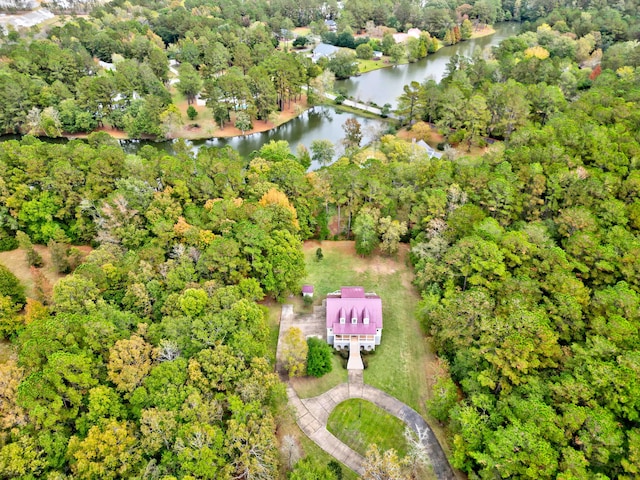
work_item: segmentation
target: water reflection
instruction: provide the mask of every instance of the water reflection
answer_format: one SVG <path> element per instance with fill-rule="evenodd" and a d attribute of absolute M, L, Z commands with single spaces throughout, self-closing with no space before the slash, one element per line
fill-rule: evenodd
<path fill-rule="evenodd" d="M 354 114 L 341 112 L 331 107 L 316 107 L 305 112 L 298 117 L 274 129 L 265 132 L 230 138 L 216 138 L 186 142 L 192 147 L 195 154 L 201 146 L 220 147 L 229 146 L 238 151 L 240 155 L 246 157 L 270 141 L 287 140 L 293 154 L 300 143 L 309 149 L 314 140 L 329 140 L 336 145 L 336 159 L 343 151 L 339 143 L 345 134 L 342 126 L 348 118 L 356 118 L 362 126 L 363 138 L 363 144 L 370 143 L 376 129 L 385 127 L 383 121 L 365 118 Z M 120 142 L 127 153 L 135 153 L 146 144 L 163 149 L 169 153 L 173 153 L 173 142 L 132 141 L 127 140 Z M 316 170 L 320 165 L 314 162 L 310 169 Z"/>
<path fill-rule="evenodd" d="M 395 108 L 397 104 L 397 99 L 403 92 L 403 87 L 413 81 L 421 83 L 428 78 L 440 82 L 446 70 L 446 66 L 451 56 L 457 54 L 462 56 L 471 57 L 477 48 L 483 50 L 488 47 L 496 46 L 505 39 L 518 33 L 519 24 L 510 22 L 495 25 L 495 34 L 459 43 L 455 45 L 444 47 L 416 63 L 381 69 L 342 81 L 336 82 L 336 88 L 343 88 L 348 95 L 362 102 L 374 102 L 380 106 L 389 103 Z"/>

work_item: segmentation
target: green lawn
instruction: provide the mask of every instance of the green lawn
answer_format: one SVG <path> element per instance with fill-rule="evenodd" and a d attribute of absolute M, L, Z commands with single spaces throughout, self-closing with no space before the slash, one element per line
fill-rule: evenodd
<path fill-rule="evenodd" d="M 295 378 L 290 381 L 300 398 L 310 398 L 319 395 L 348 380 L 348 375 L 347 370 L 343 367 L 341 357 L 335 353 L 332 359 L 332 363 L 333 367 L 331 372 L 319 378 L 308 377 L 300 378 Z"/>
<path fill-rule="evenodd" d="M 365 73 L 382 68 L 393 67 L 390 57 L 385 56 L 380 60 L 365 60 L 359 59 L 357 60 L 360 73 Z M 400 61 L 397 65 L 407 64 L 408 62 L 407 58 L 405 55 Z"/>
<path fill-rule="evenodd" d="M 406 456 L 407 447 L 403 433 L 406 426 L 402 421 L 386 412 L 370 402 L 358 399 L 352 399 L 339 404 L 330 415 L 327 428 L 331 433 L 361 455 L 365 455 L 370 445 L 375 443 L 382 452 L 394 448 L 400 457 Z"/>
<path fill-rule="evenodd" d="M 374 255 L 368 258 L 362 258 L 354 253 L 353 242 L 326 242 L 306 242 L 305 247 L 308 274 L 304 281 L 315 286 L 315 301 L 319 304 L 326 294 L 348 285 L 363 285 L 367 292 L 375 291 L 382 299 L 384 324 L 381 344 L 373 354 L 367 355 L 368 368 L 364 372 L 364 382 L 383 390 L 411 406 L 422 414 L 426 414 L 425 401 L 430 395 L 427 379 L 427 373 L 437 360 L 414 315 L 419 296 L 411 283 L 412 277 L 411 267 L 400 260 Z M 315 259 L 315 251 L 320 245 L 325 258 L 318 263 Z"/>

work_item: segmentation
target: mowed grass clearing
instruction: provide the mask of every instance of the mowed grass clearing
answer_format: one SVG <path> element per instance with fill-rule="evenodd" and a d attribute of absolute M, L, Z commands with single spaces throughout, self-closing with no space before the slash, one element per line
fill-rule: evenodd
<path fill-rule="evenodd" d="M 338 290 L 341 286 L 360 285 L 368 292 L 375 292 L 382 298 L 383 310 L 383 326 L 382 341 L 374 353 L 365 356 L 368 367 L 364 372 L 364 382 L 381 389 L 401 400 L 422 414 L 426 413 L 425 401 L 430 397 L 428 372 L 437 364 L 437 360 L 414 315 L 420 297 L 412 284 L 413 274 L 410 266 L 405 261 L 408 248 L 404 244 L 396 258 L 374 255 L 365 259 L 356 254 L 353 241 L 307 241 L 304 246 L 307 268 L 305 282 L 315 286 L 315 303 L 319 305 L 328 293 Z M 316 262 L 316 248 L 322 248 L 324 259 Z"/>
<path fill-rule="evenodd" d="M 291 383 L 300 398 L 309 398 L 317 396 L 342 383 L 348 382 L 348 372 L 343 366 L 343 361 L 338 354 L 334 354 L 332 358 L 332 371 L 319 378 L 309 377 L 295 378 L 291 379 Z"/>
<path fill-rule="evenodd" d="M 357 452 L 364 456 L 371 444 L 376 444 L 381 452 L 394 448 L 398 453 L 399 457 L 405 457 L 407 450 L 407 444 L 404 436 L 405 424 L 399 419 L 389 414 L 370 402 L 359 399 L 351 399 L 339 404 L 330 415 L 327 425 L 327 429 L 340 440 Z"/>

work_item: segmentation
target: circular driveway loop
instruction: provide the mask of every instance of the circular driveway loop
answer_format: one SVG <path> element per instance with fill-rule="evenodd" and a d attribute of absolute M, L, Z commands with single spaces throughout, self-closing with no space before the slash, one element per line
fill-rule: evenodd
<path fill-rule="evenodd" d="M 432 430 L 424 419 L 414 410 L 397 399 L 378 389 L 363 383 L 362 378 L 362 371 L 356 372 L 350 371 L 349 376 L 349 383 L 343 383 L 316 397 L 305 399 L 300 399 L 291 385 L 286 386 L 289 402 L 295 407 L 297 423 L 304 433 L 329 454 L 360 475 L 364 472 L 363 466 L 364 458 L 342 442 L 329 432 L 326 427 L 329 415 L 338 404 L 348 399 L 363 399 L 369 401 L 405 422 L 413 431 L 424 433 L 422 442 L 426 448 L 435 474 L 438 480 L 455 480 L 456 477 L 439 443 Z"/>

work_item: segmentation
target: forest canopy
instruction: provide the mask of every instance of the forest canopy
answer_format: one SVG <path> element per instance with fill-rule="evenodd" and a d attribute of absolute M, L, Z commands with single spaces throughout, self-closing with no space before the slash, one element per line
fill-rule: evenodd
<path fill-rule="evenodd" d="M 285 391 L 274 371 L 266 313 L 260 302 L 267 296 L 280 299 L 297 290 L 305 272 L 301 240 L 329 236 L 329 217 L 337 237 L 354 239 L 359 254 L 395 254 L 400 242 L 409 242 L 421 301 L 417 316 L 432 339 L 447 372 L 438 382 L 428 412 L 448 426 L 452 465 L 474 478 L 632 479 L 640 472 L 639 299 L 640 213 L 640 65 L 637 6 L 632 0 L 605 6 L 598 2 L 554 8 L 557 2 L 480 2 L 467 6 L 430 1 L 428 18 L 453 21 L 458 11 L 470 18 L 522 20 L 523 32 L 491 51 L 451 59 L 444 81 L 407 85 L 397 111 L 414 132 L 428 132 L 424 122 L 434 123 L 448 143 L 483 147 L 482 156 L 449 150 L 438 160 L 393 135 L 382 136 L 374 151 L 354 145 L 336 163 L 307 173 L 308 158 L 292 154 L 286 142 L 270 142 L 246 159 L 230 148 L 203 147 L 195 154 L 179 140 L 172 155 L 147 145 L 131 155 L 104 133 L 92 133 L 86 141 L 48 143 L 29 135 L 0 143 L 0 246 L 33 250 L 32 243 L 48 243 L 72 273 L 51 286 L 38 272 L 38 257 L 29 257 L 38 279 L 29 299 L 11 273 L 0 269 L 0 332 L 17 346 L 17 359 L 0 364 L 0 476 L 31 478 L 275 478 L 279 467 L 276 426 Z M 179 56 L 186 85 L 195 73 L 218 68 L 231 93 L 248 76 L 268 90 L 258 79 L 278 73 L 304 84 L 304 64 L 282 52 L 271 56 L 276 19 L 305 23 L 338 11 L 317 12 L 317 4 L 192 2 L 173 9 L 160 2 L 112 3 L 51 31 L 47 39 L 3 39 L 0 70 L 1 120 L 5 132 L 34 119 L 42 130 L 56 133 L 56 120 L 91 125 L 105 109 L 139 132 L 160 126 L 159 110 L 169 105 L 166 88 L 168 55 Z M 344 13 L 350 28 L 378 20 L 387 4 L 349 0 Z M 396 20 L 407 17 L 424 14 L 410 0 L 395 7 Z M 93 56 L 108 61 L 122 55 L 115 71 L 96 74 Z M 292 83 L 274 91 L 272 107 L 298 93 Z M 71 245 L 90 244 L 94 247 L 81 264 L 72 257 Z M 316 144 L 318 158 L 333 145 Z M 124 96 L 113 106 L 114 88 Z M 308 461 L 299 470 L 316 470 Z"/>

